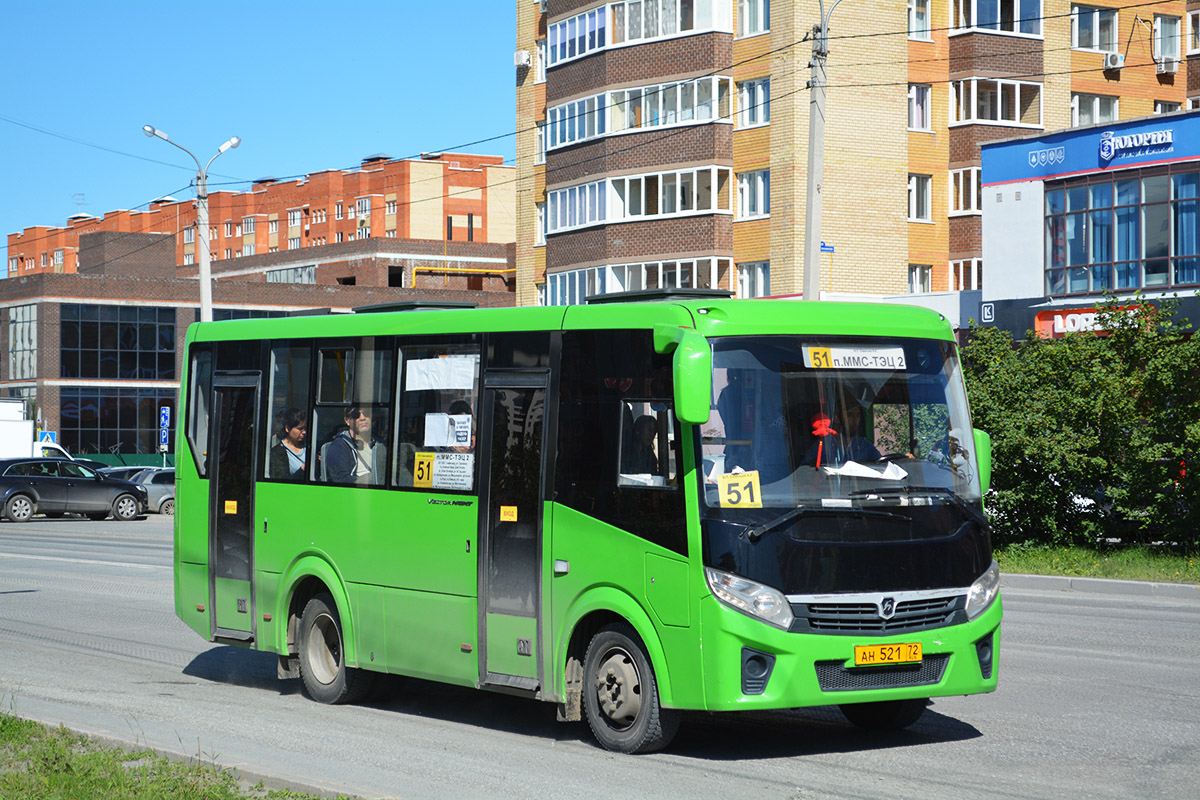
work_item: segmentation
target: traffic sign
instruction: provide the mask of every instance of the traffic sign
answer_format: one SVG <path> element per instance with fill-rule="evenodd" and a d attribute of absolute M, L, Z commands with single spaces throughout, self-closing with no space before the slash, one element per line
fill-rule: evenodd
<path fill-rule="evenodd" d="M 819 248 L 821 253 L 834 253 L 836 248 L 831 244 L 827 244 L 822 240 Z"/>
<path fill-rule="evenodd" d="M 41 431 L 38 439 L 39 443 L 56 443 L 56 432 L 50 431 Z"/>
<path fill-rule="evenodd" d="M 168 444 L 168 439 L 169 431 L 165 427 L 160 430 L 160 446 L 164 446 Z"/>
<path fill-rule="evenodd" d="M 160 428 L 165 429 L 169 427 L 170 421 L 170 407 L 162 406 L 160 409 Z"/>

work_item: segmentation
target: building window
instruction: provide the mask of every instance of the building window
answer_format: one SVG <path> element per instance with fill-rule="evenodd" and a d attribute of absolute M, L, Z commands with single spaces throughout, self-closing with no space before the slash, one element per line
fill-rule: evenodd
<path fill-rule="evenodd" d="M 1072 22 L 1072 47 L 1076 49 L 1110 52 L 1118 52 L 1118 13 L 1115 9 L 1101 8 L 1079 5 L 1073 5 L 1071 10 Z"/>
<path fill-rule="evenodd" d="M 535 158 L 534 163 L 536 165 L 544 164 L 546 160 L 546 127 L 544 122 L 537 122 L 536 127 Z"/>
<path fill-rule="evenodd" d="M 159 408 L 169 407 L 173 417 L 176 400 L 176 388 L 64 387 L 60 389 L 59 443 L 69 452 L 87 454 L 154 454 L 158 452 L 159 434 Z M 174 450 L 174 429 L 168 429 L 168 449 Z"/>
<path fill-rule="evenodd" d="M 930 15 L 930 0 L 908 0 L 908 35 L 909 39 L 931 40 Z"/>
<path fill-rule="evenodd" d="M 1118 98 L 1110 96 L 1072 93 L 1072 126 L 1082 126 L 1100 123 L 1112 122 L 1118 120 Z"/>
<path fill-rule="evenodd" d="M 546 227 L 547 223 L 546 214 L 546 202 L 535 203 L 536 213 L 535 246 L 544 246 L 546 242 Z"/>
<path fill-rule="evenodd" d="M 54 251 L 53 262 L 56 267 L 62 267 L 64 263 L 64 252 L 61 248 Z"/>
<path fill-rule="evenodd" d="M 1178 102 L 1168 101 L 1155 101 L 1153 114 L 1162 114 L 1169 113 L 1181 110 L 1182 104 Z"/>
<path fill-rule="evenodd" d="M 291 228 L 299 227 L 301 225 L 302 211 L 298 209 L 288 211 L 288 227 Z"/>
<path fill-rule="evenodd" d="M 232 249 L 227 247 L 224 251 L 224 258 L 229 260 L 232 256 Z"/>
<path fill-rule="evenodd" d="M 770 216 L 770 170 L 759 170 L 740 173 L 738 177 L 738 202 L 737 211 L 739 219 L 749 219 Z"/>
<path fill-rule="evenodd" d="M 397 213 L 397 209 L 398 205 L 396 200 L 387 200 L 385 208 L 385 214 L 390 215 L 394 215 Z"/>
<path fill-rule="evenodd" d="M 1002 80 L 972 78 L 951 82 L 952 93 L 951 124 L 971 123 L 998 124 L 1020 127 L 1041 127 L 1042 122 L 1041 99 L 1041 84 Z"/>
<path fill-rule="evenodd" d="M 300 237 L 292 237 L 288 239 L 288 250 L 299 249 L 301 246 L 301 241 Z"/>
<path fill-rule="evenodd" d="M 60 378 L 172 380 L 176 379 L 175 356 L 176 336 L 175 309 L 166 307 L 113 306 L 62 304 L 60 308 Z"/>
<path fill-rule="evenodd" d="M 742 263 L 737 265 L 737 279 L 736 296 L 740 299 L 765 297 L 770 295 L 770 261 Z"/>
<path fill-rule="evenodd" d="M 195 227 L 186 227 L 183 232 L 183 240 L 184 244 L 193 244 L 195 240 Z"/>
<path fill-rule="evenodd" d="M 242 254 L 245 256 L 251 256 L 255 255 L 255 244 L 245 244 L 242 249 Z"/>
<path fill-rule="evenodd" d="M 909 130 L 927 131 L 931 130 L 931 116 L 930 112 L 931 94 L 931 86 L 924 84 L 909 84 L 908 91 L 908 126 Z"/>
<path fill-rule="evenodd" d="M 7 380 L 21 380 L 37 378 L 37 304 L 32 304 L 9 307 L 8 347 L 9 352 Z"/>
<path fill-rule="evenodd" d="M 920 293 L 927 293 L 931 292 L 931 283 L 932 267 L 929 265 L 914 265 L 910 264 L 908 268 L 908 287 L 909 293 L 915 294 Z"/>
<path fill-rule="evenodd" d="M 184 266 L 195 265 L 195 255 L 192 253 L 185 253 L 183 259 Z"/>
<path fill-rule="evenodd" d="M 1101 293 L 1108 291 L 1156 290 L 1200 284 L 1200 170 L 1147 176 L 1133 171 L 1126 177 L 1089 183 L 1047 183 L 1045 199 L 1045 249 L 1046 291 L 1048 295 Z"/>
<path fill-rule="evenodd" d="M 1180 21 L 1179 17 L 1156 15 L 1154 21 L 1154 60 L 1159 61 L 1167 59 L 1179 60 L 1180 56 Z"/>
<path fill-rule="evenodd" d="M 48 253 L 44 252 L 40 254 L 40 265 L 43 270 L 48 266 Z"/>
<path fill-rule="evenodd" d="M 13 257 L 8 259 L 8 268 L 10 273 L 14 273 L 18 272 L 20 259 L 16 257 Z"/>
<path fill-rule="evenodd" d="M 950 172 L 951 195 L 950 200 L 950 215 L 981 213 L 981 167 L 971 167 Z"/>
<path fill-rule="evenodd" d="M 729 261 L 724 259 L 702 258 L 682 260 L 602 266 L 547 274 L 543 304 L 551 306 L 582 304 L 588 296 L 662 288 L 717 288 L 719 281 L 728 281 Z"/>
<path fill-rule="evenodd" d="M 737 12 L 738 16 L 737 36 L 741 37 L 755 35 L 769 31 L 770 27 L 770 0 L 738 0 Z"/>
<path fill-rule="evenodd" d="M 234 226 L 232 222 L 227 221 L 224 225 L 225 229 L 225 237 L 234 237 Z"/>
<path fill-rule="evenodd" d="M 954 291 L 975 290 L 982 289 L 982 259 L 978 258 L 950 261 L 951 285 Z"/>
<path fill-rule="evenodd" d="M 268 283 L 303 284 L 316 284 L 316 265 L 305 265 L 307 266 L 291 267 L 265 271 L 265 278 Z"/>
<path fill-rule="evenodd" d="M 371 199 L 368 197 L 364 198 L 359 198 L 356 202 L 356 215 L 361 218 L 369 215 L 371 210 Z"/>
<path fill-rule="evenodd" d="M 547 55 L 546 44 L 546 39 L 538 39 L 535 43 L 535 83 L 544 83 L 546 80 L 546 61 Z"/>
<path fill-rule="evenodd" d="M 952 26 L 955 32 L 963 32 L 967 30 L 979 30 L 1010 34 L 1041 36 L 1042 0 L 951 0 Z"/>
<path fill-rule="evenodd" d="M 277 234 L 279 227 L 279 220 L 269 220 L 269 234 Z"/>
<path fill-rule="evenodd" d="M 738 86 L 738 127 L 743 128 L 769 124 L 770 120 L 770 77 L 740 82 Z"/>
<path fill-rule="evenodd" d="M 255 217 L 244 217 L 242 223 L 242 231 L 243 235 L 251 235 L 255 233 Z"/>
<path fill-rule="evenodd" d="M 1188 54 L 1196 53 L 1200 53 L 1200 11 L 1188 11 L 1188 35 Z"/>
<path fill-rule="evenodd" d="M 607 182 L 600 181 L 548 192 L 548 201 L 551 212 L 548 228 L 550 233 L 604 222 L 607 218 Z"/>
<path fill-rule="evenodd" d="M 343 219 L 343 204 L 338 202 L 335 206 L 335 219 L 339 220 Z"/>
<path fill-rule="evenodd" d="M 927 175 L 910 174 L 908 184 L 908 221 L 931 221 L 931 187 L 932 177 Z"/>
<path fill-rule="evenodd" d="M 339 231 L 335 235 L 335 243 L 344 243 L 344 233 Z"/>

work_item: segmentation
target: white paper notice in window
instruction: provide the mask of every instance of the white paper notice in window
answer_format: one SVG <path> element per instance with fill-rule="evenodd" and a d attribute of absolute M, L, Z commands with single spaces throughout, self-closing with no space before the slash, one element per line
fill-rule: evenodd
<path fill-rule="evenodd" d="M 469 490 L 473 489 L 474 455 L 470 453 L 437 453 L 434 458 L 432 473 L 432 486 L 437 489 L 460 490 Z"/>
<path fill-rule="evenodd" d="M 473 390 L 478 371 L 479 354 L 440 357 L 436 358 L 409 360 L 406 365 L 406 391 L 436 390 Z"/>
<path fill-rule="evenodd" d="M 471 415 L 451 415 L 443 413 L 427 413 L 425 417 L 425 426 L 424 447 L 471 447 Z"/>

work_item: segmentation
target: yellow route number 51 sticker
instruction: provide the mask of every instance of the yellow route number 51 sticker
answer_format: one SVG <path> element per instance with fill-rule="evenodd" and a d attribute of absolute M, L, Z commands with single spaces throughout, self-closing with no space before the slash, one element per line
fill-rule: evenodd
<path fill-rule="evenodd" d="M 720 503 L 721 507 L 762 508 L 759 474 L 757 471 L 730 474 L 725 474 L 718 477 L 718 485 Z"/>

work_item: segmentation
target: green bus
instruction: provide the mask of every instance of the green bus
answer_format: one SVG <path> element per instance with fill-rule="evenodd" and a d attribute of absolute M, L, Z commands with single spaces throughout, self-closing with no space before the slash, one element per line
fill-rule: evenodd
<path fill-rule="evenodd" d="M 989 526 L 981 505 L 990 475 L 990 438 L 972 428 L 953 331 L 938 313 L 902 306 L 729 299 L 727 292 L 668 290 L 591 298 L 586 305 L 481 310 L 418 302 L 333 314 L 195 324 L 188 331 L 178 442 L 174 577 L 177 616 L 209 641 L 278 653 L 280 677 L 299 677 L 313 700 L 335 704 L 363 698 L 378 673 L 412 676 L 555 702 L 561 721 L 586 720 L 602 747 L 631 754 L 664 748 L 686 710 L 731 711 L 838 705 L 853 725 L 897 730 L 916 722 L 931 698 L 995 690 L 1001 607 Z"/>

